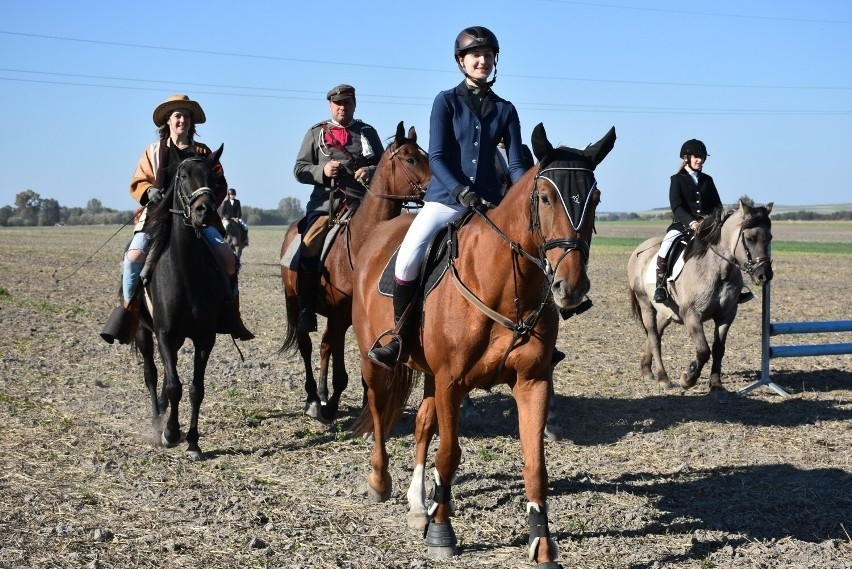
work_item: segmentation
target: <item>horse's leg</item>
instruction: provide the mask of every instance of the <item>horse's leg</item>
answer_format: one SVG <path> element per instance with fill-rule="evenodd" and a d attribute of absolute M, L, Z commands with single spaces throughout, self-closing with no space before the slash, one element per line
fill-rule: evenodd
<path fill-rule="evenodd" d="M 725 391 L 721 381 L 721 367 L 726 348 L 726 340 L 727 334 L 730 328 L 731 322 L 717 322 L 714 331 L 714 338 L 712 348 L 712 355 L 711 372 L 709 386 L 711 391 Z"/>
<path fill-rule="evenodd" d="M 188 391 L 191 407 L 191 415 L 189 427 L 186 434 L 187 451 L 191 459 L 198 460 L 202 459 L 202 452 L 198 444 L 199 439 L 198 420 L 200 408 L 205 392 L 205 372 L 209 357 L 215 342 L 215 334 L 193 343 L 195 348 L 193 379 Z"/>
<path fill-rule="evenodd" d="M 158 383 L 158 373 L 154 357 L 153 334 L 142 326 L 138 327 L 135 340 L 143 359 L 143 374 L 146 387 L 148 391 L 151 409 L 152 426 L 156 429 L 159 425 L 159 420 L 161 409 L 157 391 Z"/>
<path fill-rule="evenodd" d="M 544 433 L 548 440 L 555 441 L 561 440 L 563 435 L 561 427 L 558 425 L 557 408 L 556 400 L 552 377 L 549 382 L 549 389 L 547 415 Z M 552 367 L 551 369 L 551 376 L 552 374 Z"/>
<path fill-rule="evenodd" d="M 329 422 L 333 421 L 337 414 L 341 396 L 348 386 L 349 380 L 345 365 L 345 335 L 348 327 L 335 320 L 333 324 L 330 319 L 327 330 L 328 340 L 332 364 L 332 383 L 333 391 L 326 404 L 322 409 L 323 418 Z"/>
<path fill-rule="evenodd" d="M 662 334 L 668 324 L 668 319 L 662 317 L 658 311 L 649 306 L 642 306 L 642 322 L 646 332 L 646 343 L 641 362 L 642 374 L 643 379 L 654 379 L 652 367 L 653 361 L 656 360 L 658 369 L 657 382 L 660 387 L 670 388 L 675 386 L 670 380 L 662 360 L 661 349 L 661 340 Z"/>
<path fill-rule="evenodd" d="M 306 398 L 304 408 L 305 414 L 313 418 L 318 418 L 320 415 L 320 402 L 317 390 L 317 384 L 314 375 L 312 365 L 312 342 L 309 334 L 302 332 L 296 332 L 297 347 L 302 358 L 305 371 L 305 381 L 304 386 L 306 393 Z"/>
<path fill-rule="evenodd" d="M 180 437 L 180 427 L 178 417 L 178 408 L 182 395 L 182 386 L 177 371 L 177 352 L 183 342 L 172 342 L 165 332 L 157 332 L 157 342 L 164 369 L 164 379 L 163 388 L 168 398 L 170 407 L 166 423 L 161 436 L 161 443 L 165 446 L 171 448 L 178 444 Z"/>
<path fill-rule="evenodd" d="M 689 335 L 692 339 L 696 350 L 696 357 L 682 374 L 680 384 L 683 389 L 688 389 L 694 386 L 701 374 L 702 369 L 710 358 L 710 348 L 705 335 L 703 325 L 698 314 L 691 310 L 684 312 L 683 317 L 684 324 Z"/>
<path fill-rule="evenodd" d="M 450 519 L 454 508 L 452 502 L 451 489 L 460 460 L 461 450 L 458 442 L 460 406 L 466 393 L 450 380 L 436 381 L 434 393 L 435 408 L 440 439 L 435 459 L 435 476 L 434 501 L 427 511 L 431 517 L 426 531 L 425 540 L 428 556 L 432 558 L 447 558 L 457 554 L 457 540 Z"/>
<path fill-rule="evenodd" d="M 367 390 L 367 403 L 373 419 L 373 448 L 371 456 L 371 471 L 367 478 L 367 488 L 368 498 L 377 502 L 385 501 L 390 497 L 392 489 L 392 480 L 388 471 L 389 461 L 385 442 L 386 434 L 383 427 L 381 417 L 386 403 L 386 397 L 381 394 L 372 386 L 380 384 L 386 380 L 380 375 L 392 373 L 376 366 L 365 357 L 362 357 L 362 371 L 373 375 L 364 379 Z"/>
<path fill-rule="evenodd" d="M 550 537 L 547 514 L 547 491 L 548 481 L 545 460 L 543 437 L 550 391 L 549 382 L 545 380 L 522 379 L 518 378 L 513 389 L 518 411 L 520 441 L 524 462 L 523 474 L 527 500 L 527 513 L 529 517 L 530 533 L 528 544 L 529 559 L 542 566 L 555 561 L 558 555 L 557 543 Z"/>
<path fill-rule="evenodd" d="M 464 398 L 461 407 L 461 418 L 465 420 L 472 421 L 480 420 L 480 415 L 469 393 Z"/>
<path fill-rule="evenodd" d="M 425 466 L 429 446 L 437 428 L 437 421 L 434 396 L 434 377 L 428 374 L 424 380 L 424 396 L 418 411 L 415 424 L 414 441 L 415 445 L 412 478 L 407 494 L 409 509 L 407 516 L 408 527 L 422 533 L 428 522 L 428 514 L 425 503 L 425 479 L 426 475 Z"/>

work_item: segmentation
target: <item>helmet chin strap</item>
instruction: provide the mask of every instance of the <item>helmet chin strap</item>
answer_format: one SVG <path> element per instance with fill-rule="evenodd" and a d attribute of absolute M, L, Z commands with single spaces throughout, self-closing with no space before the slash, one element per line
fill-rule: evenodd
<path fill-rule="evenodd" d="M 481 88 L 486 87 L 490 88 L 496 82 L 497 76 L 497 57 L 495 56 L 494 68 L 494 72 L 493 77 L 490 81 L 486 80 L 486 81 L 479 80 L 469 75 L 465 70 L 461 62 L 458 62 L 459 69 L 465 77 Z"/>

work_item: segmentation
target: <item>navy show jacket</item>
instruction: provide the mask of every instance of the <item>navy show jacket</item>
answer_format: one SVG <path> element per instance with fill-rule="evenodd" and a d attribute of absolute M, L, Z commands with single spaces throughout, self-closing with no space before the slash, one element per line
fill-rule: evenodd
<path fill-rule="evenodd" d="M 467 85 L 463 82 L 455 88 L 440 92 L 435 98 L 430 119 L 429 159 L 432 176 L 424 200 L 450 205 L 458 204 L 457 196 L 466 185 L 489 202 L 498 204 L 502 198 L 501 189 L 502 185 L 495 163 L 498 142 L 503 138 L 506 147 L 512 184 L 517 182 L 526 171 L 522 148 L 519 117 L 512 103 L 501 98 L 489 90 L 482 103 L 481 118 L 476 116 L 468 100 L 470 95 Z"/>

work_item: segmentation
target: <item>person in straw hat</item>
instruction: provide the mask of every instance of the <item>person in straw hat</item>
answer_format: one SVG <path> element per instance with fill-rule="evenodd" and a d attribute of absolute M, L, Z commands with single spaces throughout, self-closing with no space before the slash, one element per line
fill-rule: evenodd
<path fill-rule="evenodd" d="M 138 323 L 140 296 L 136 292 L 150 247 L 149 236 L 146 230 L 147 209 L 161 201 L 172 180 L 176 164 L 172 164 L 172 150 L 179 160 L 193 156 L 208 156 L 213 152 L 205 144 L 195 141 L 196 125 L 206 122 L 206 116 L 201 106 L 186 95 L 178 94 L 170 97 L 156 107 L 153 113 L 153 121 L 157 129 L 157 141 L 146 147 L 137 165 L 130 184 L 130 196 L 140 204 L 134 235 L 126 251 L 123 262 L 122 292 L 123 302 L 113 310 L 101 333 L 102 338 L 109 343 L 116 341 L 126 345 L 134 336 Z M 236 339 L 249 340 L 255 336 L 244 327 L 239 312 L 237 274 L 239 266 L 238 261 L 222 236 L 221 219 L 217 227 L 209 226 L 202 231 L 231 279 L 232 291 L 223 306 L 223 317 L 220 323 L 220 332 L 231 333 Z M 217 206 L 224 200 L 228 186 L 220 163 L 213 167 L 219 181 L 214 189 Z"/>

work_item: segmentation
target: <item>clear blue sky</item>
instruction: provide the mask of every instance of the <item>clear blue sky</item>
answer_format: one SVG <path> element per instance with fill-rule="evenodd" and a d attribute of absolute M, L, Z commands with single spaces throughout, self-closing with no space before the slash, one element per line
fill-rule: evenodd
<path fill-rule="evenodd" d="M 737 0 L 692 4 L 671 0 L 562 1 L 558 0 L 295 2 L 214 1 L 193 3 L 79 2 L 0 0 L 0 205 L 12 205 L 16 194 L 28 188 L 65 206 L 83 206 L 94 197 L 113 209 L 132 209 L 127 184 L 144 146 L 154 140 L 153 108 L 173 93 L 187 93 L 202 104 L 209 122 L 199 126 L 200 140 L 215 148 L 225 142 L 223 162 L 228 180 L 246 205 L 275 209 L 282 197 L 296 197 L 305 205 L 310 187 L 296 183 L 291 169 L 306 128 L 329 116 L 325 92 L 337 83 L 353 83 L 359 96 L 356 116 L 374 125 L 384 140 L 392 135 L 399 120 L 418 129 L 422 145 L 427 146 L 430 103 L 438 91 L 455 86 L 461 79 L 452 59 L 453 40 L 462 27 L 484 24 L 497 34 L 501 47 L 495 91 L 518 106 L 525 141 L 536 123 L 543 122 L 552 141 L 580 148 L 598 139 L 614 124 L 619 137 L 614 150 L 597 171 L 603 198 L 599 211 L 638 211 L 667 206 L 668 179 L 677 167 L 679 146 L 688 138 L 702 138 L 711 155 L 704 170 L 713 177 L 726 204 L 746 193 L 760 203 L 795 205 L 852 202 L 852 185 L 840 169 L 849 162 L 852 133 L 852 2 L 845 0 Z"/>

